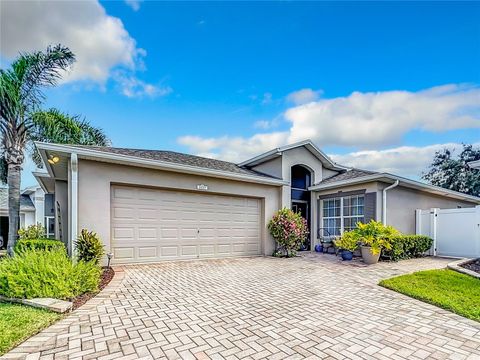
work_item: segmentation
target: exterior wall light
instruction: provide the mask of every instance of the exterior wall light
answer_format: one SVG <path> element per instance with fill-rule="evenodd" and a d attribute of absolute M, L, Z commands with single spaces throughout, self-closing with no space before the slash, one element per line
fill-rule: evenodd
<path fill-rule="evenodd" d="M 49 161 L 47 162 L 53 165 L 59 162 L 59 160 L 60 160 L 58 156 L 54 155 L 50 155 L 47 161 Z"/>

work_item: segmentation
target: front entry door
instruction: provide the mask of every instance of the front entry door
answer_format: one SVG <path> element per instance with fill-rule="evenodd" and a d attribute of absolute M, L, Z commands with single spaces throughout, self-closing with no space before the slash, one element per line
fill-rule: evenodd
<path fill-rule="evenodd" d="M 307 225 L 308 229 L 310 229 L 309 208 L 308 203 L 306 202 L 302 202 L 292 201 L 292 210 L 295 212 L 300 213 L 303 218 L 307 220 Z M 310 250 L 310 237 L 308 234 L 301 248 L 301 250 Z"/>

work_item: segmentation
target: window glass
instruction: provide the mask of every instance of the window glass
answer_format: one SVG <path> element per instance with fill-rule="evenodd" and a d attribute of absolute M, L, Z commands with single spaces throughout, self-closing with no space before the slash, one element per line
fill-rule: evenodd
<path fill-rule="evenodd" d="M 324 235 L 329 234 L 332 236 L 339 236 L 345 231 L 353 230 L 358 222 L 364 222 L 364 195 L 354 195 L 348 197 L 328 199 L 323 200 L 323 219 L 322 223 L 324 230 Z M 342 219 L 343 221 L 343 229 L 342 226 Z"/>

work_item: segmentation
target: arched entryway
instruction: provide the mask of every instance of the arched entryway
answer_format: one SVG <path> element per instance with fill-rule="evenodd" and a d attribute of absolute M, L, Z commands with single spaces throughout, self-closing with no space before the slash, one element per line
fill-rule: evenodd
<path fill-rule="evenodd" d="M 300 213 L 307 221 L 308 227 L 311 232 L 311 223 L 310 214 L 311 210 L 310 193 L 307 188 L 311 186 L 312 174 L 309 169 L 302 165 L 296 165 L 291 168 L 291 209 Z M 301 250 L 310 250 L 310 238 L 308 235 Z"/>

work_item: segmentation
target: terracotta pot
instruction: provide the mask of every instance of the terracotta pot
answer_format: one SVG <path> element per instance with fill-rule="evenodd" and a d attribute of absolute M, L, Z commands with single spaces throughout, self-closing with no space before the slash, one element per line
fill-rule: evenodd
<path fill-rule="evenodd" d="M 373 254 L 371 250 L 371 247 L 365 246 L 361 246 L 361 252 L 364 263 L 368 264 L 368 265 L 377 263 L 379 261 L 380 253 L 376 254 Z"/>

